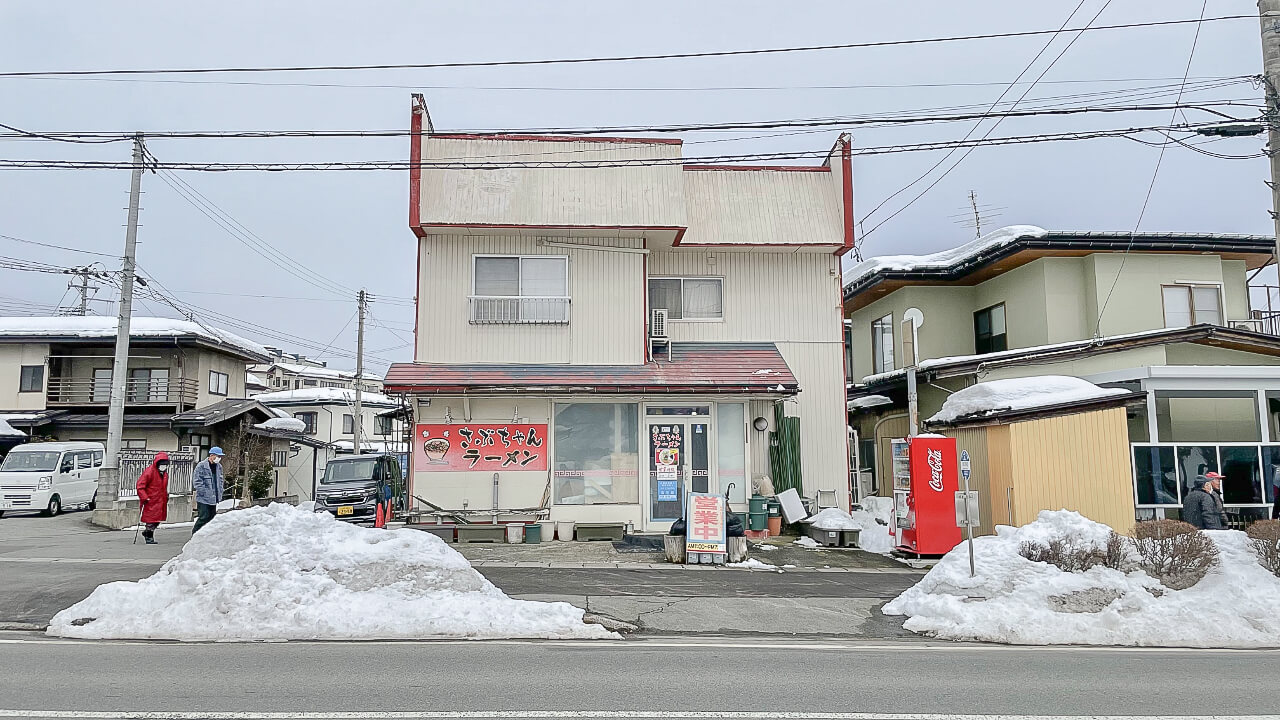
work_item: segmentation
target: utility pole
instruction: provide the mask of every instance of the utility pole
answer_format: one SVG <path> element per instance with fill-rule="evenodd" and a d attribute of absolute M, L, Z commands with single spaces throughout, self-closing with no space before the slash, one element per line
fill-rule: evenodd
<path fill-rule="evenodd" d="M 1263 75 L 1267 109 L 1265 114 L 1269 133 L 1268 151 L 1270 163 L 1273 206 L 1271 212 L 1275 224 L 1277 245 L 1276 254 L 1280 259 L 1280 90 L 1280 5 L 1280 0 L 1258 0 L 1263 57 Z"/>
<path fill-rule="evenodd" d="M 68 287 L 78 293 L 79 297 L 78 306 L 64 310 L 59 309 L 59 314 L 74 316 L 86 316 L 88 312 L 89 292 L 98 290 L 100 286 L 90 285 L 90 278 L 94 276 L 94 272 L 89 266 L 81 266 L 65 271 L 77 279 L 69 281 Z"/>
<path fill-rule="evenodd" d="M 132 304 L 136 267 L 136 243 L 140 205 L 141 181 L 145 159 L 142 135 L 138 134 L 134 139 L 132 158 L 133 167 L 131 181 L 125 245 L 121 275 L 121 290 L 112 374 L 108 421 L 108 431 L 104 467 L 118 469 L 118 456 L 122 441 L 126 391 L 127 387 Z"/>
<path fill-rule="evenodd" d="M 107 444 L 97 490 L 94 522 L 99 525 L 123 527 L 115 507 L 119 499 L 119 453 L 122 442 L 131 323 L 132 298 L 136 266 L 136 246 L 142 176 L 145 159 L 142 134 L 134 136 L 132 159 L 132 170 L 125 245 L 121 274 L 121 293 L 115 343 L 109 407 Z"/>
<path fill-rule="evenodd" d="M 358 292 L 358 319 L 357 352 L 355 376 L 354 411 L 355 415 L 353 424 L 354 438 L 354 453 L 358 455 L 362 454 L 362 394 L 365 315 L 367 303 L 367 293 L 363 289 Z"/>

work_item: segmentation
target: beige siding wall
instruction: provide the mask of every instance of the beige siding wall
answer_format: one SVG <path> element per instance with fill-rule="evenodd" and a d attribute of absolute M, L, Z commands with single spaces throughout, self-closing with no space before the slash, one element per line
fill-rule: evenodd
<path fill-rule="evenodd" d="M 536 238 L 450 235 L 420 239 L 419 315 L 416 359 L 421 362 L 468 363 L 635 364 L 644 362 L 644 258 L 643 254 L 540 246 Z M 468 296 L 472 294 L 472 257 L 486 254 L 567 256 L 569 268 L 570 320 L 569 325 L 471 325 Z M 641 240 L 609 239 L 573 239 L 575 243 L 600 246 L 640 247 Z"/>
<path fill-rule="evenodd" d="M 887 497 L 893 497 L 893 476 L 891 446 L 891 440 L 905 438 L 909 432 L 909 419 L 904 415 L 893 415 L 884 417 L 883 422 L 879 422 L 879 430 L 875 429 L 875 422 L 871 427 L 875 431 L 876 447 L 876 473 L 879 495 Z"/>
<path fill-rule="evenodd" d="M 1048 331 L 1046 327 L 1047 311 L 1045 268 L 1043 261 L 1035 261 L 1000 275 L 975 287 L 973 312 L 1004 302 L 1008 337 L 1009 349 L 1047 344 Z M 970 318 L 970 332 L 972 332 L 972 318 Z"/>
<path fill-rule="evenodd" d="M 974 534 L 993 534 L 995 524 L 1002 520 L 995 514 L 998 505 L 1002 515 L 1004 494 L 1003 489 L 998 492 L 993 491 L 993 480 L 989 455 L 988 427 L 975 427 L 948 430 L 942 433 L 957 440 L 957 453 L 967 451 L 970 457 L 971 465 L 970 489 L 978 492 L 979 502 L 979 518 L 981 525 Z M 998 496 L 1000 502 L 995 501 Z"/>
<path fill-rule="evenodd" d="M 193 376 L 199 386 L 197 408 L 223 401 L 229 398 L 246 398 L 245 379 L 246 365 L 243 361 L 218 353 L 202 350 L 197 353 L 187 353 L 188 363 L 195 355 L 197 371 Z M 213 395 L 210 391 L 210 375 L 212 371 L 228 374 L 228 393 L 224 395 Z"/>
<path fill-rule="evenodd" d="M 801 431 L 801 461 L 804 495 L 812 498 L 817 490 L 836 490 L 840 507 L 847 507 L 849 500 L 849 454 L 843 384 L 843 359 L 838 346 L 818 344 L 778 343 L 783 356 L 799 381 L 801 391 L 797 398 Z"/>
<path fill-rule="evenodd" d="M 901 325 L 904 311 L 913 307 L 920 309 L 924 316 L 924 325 L 917 330 L 918 354 L 921 359 L 971 354 L 974 350 L 973 323 L 974 288 L 959 286 L 919 286 L 899 290 L 851 314 L 853 341 L 853 371 L 852 380 L 857 381 L 873 373 L 871 334 L 871 323 L 886 315 L 892 315 L 894 324 L 894 354 L 895 368 L 903 367 Z"/>
<path fill-rule="evenodd" d="M 1098 308 L 1105 306 L 1100 327 L 1102 336 L 1128 333 L 1164 327 L 1163 302 L 1160 285 L 1179 282 L 1224 283 L 1223 264 L 1217 255 L 1114 254 L 1090 255 L 1085 261 L 1092 264 L 1095 285 L 1091 290 L 1096 295 Z M 1226 312 L 1227 319 L 1241 319 L 1247 316 L 1247 309 L 1227 305 Z M 1239 304 L 1240 294 L 1234 291 L 1227 294 L 1233 304 Z"/>
<path fill-rule="evenodd" d="M 1086 301 L 1088 295 L 1084 260 L 1079 258 L 1046 258 L 1038 261 L 1042 265 L 1044 280 L 1046 341 L 1051 344 L 1083 339 L 1093 336 L 1093 327 L 1089 325 Z"/>
<path fill-rule="evenodd" d="M 20 392 L 21 366 L 45 366 L 45 387 L 47 387 L 48 375 L 47 360 L 50 347 L 46 344 L 0 344 L 0 409 L 13 410 L 41 410 L 45 408 L 46 395 L 43 388 L 38 392 Z"/>
<path fill-rule="evenodd" d="M 1280 365 L 1280 358 L 1270 356 L 1191 343 L 1181 343 L 1167 346 L 1166 350 L 1167 364 L 1172 365 L 1224 365 L 1247 366 L 1267 366 Z"/>
<path fill-rule="evenodd" d="M 1012 424 L 1010 450 L 1016 490 L 1015 507 L 1017 524 L 1031 522 L 1041 510 L 1072 509 L 1091 519 L 1108 525 L 1122 533 L 1127 533 L 1134 523 L 1135 514 L 1132 481 L 1128 451 L 1126 414 L 1122 407 L 1112 409 Z"/>
<path fill-rule="evenodd" d="M 1020 493 L 1015 486 L 1015 474 L 1011 450 L 1012 443 L 1010 425 L 991 426 L 986 429 L 989 484 L 991 495 L 992 517 L 990 521 L 990 531 L 994 533 L 994 525 L 1020 525 L 1031 520 L 1020 520 L 1017 510 L 1017 504 Z"/>
<path fill-rule="evenodd" d="M 163 429 L 137 429 L 126 426 L 123 431 L 122 440 L 146 440 L 146 450 L 175 451 L 179 449 L 177 436 L 172 431 Z M 81 441 L 106 442 L 107 429 L 105 425 L 99 428 L 74 429 L 62 430 L 56 433 L 57 440 L 66 442 L 73 441 Z"/>
<path fill-rule="evenodd" d="M 981 379 L 985 381 L 1016 377 L 1023 377 L 1049 374 L 1085 377 L 1095 374 L 1126 369 L 1169 364 L 1166 358 L 1167 346 L 1155 346 L 1119 352 L 1100 354 L 1069 361 L 1052 361 L 1037 365 L 1025 364 L 1026 365 L 993 368 Z"/>
<path fill-rule="evenodd" d="M 844 242 L 842 201 L 839 186 L 831 181 L 832 172 L 728 171 L 698 171 L 683 172 L 685 193 L 689 216 L 689 229 L 681 242 L 689 244 L 772 245 L 791 243 L 839 246 Z M 834 175 L 841 177 L 838 166 Z"/>

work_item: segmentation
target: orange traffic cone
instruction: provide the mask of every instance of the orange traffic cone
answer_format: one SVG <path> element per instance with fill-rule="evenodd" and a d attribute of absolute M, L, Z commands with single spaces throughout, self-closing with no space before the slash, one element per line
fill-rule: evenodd
<path fill-rule="evenodd" d="M 383 510 L 383 504 L 379 501 L 376 506 L 375 528 L 385 528 L 385 516 Z"/>

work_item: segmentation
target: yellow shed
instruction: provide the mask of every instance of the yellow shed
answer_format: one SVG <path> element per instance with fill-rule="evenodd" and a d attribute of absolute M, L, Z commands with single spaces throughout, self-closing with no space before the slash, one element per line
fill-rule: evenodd
<path fill-rule="evenodd" d="M 1041 510 L 1070 509 L 1127 535 L 1135 522 L 1135 505 L 1125 406 L 1142 401 L 1141 394 L 1133 393 L 1031 409 L 990 413 L 943 423 L 931 423 L 928 430 L 957 438 L 958 452 L 967 450 L 971 461 L 970 489 L 979 491 L 981 522 L 980 534 L 993 534 L 995 524 L 1020 526 L 1033 521 Z"/>

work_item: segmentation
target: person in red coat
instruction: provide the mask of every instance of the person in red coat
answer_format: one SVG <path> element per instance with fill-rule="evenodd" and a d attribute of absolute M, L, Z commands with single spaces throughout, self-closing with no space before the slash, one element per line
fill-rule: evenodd
<path fill-rule="evenodd" d="M 167 517 L 169 455 L 164 452 L 158 452 L 152 463 L 143 473 L 136 483 L 137 494 L 142 508 L 140 520 L 146 526 L 142 533 L 146 544 L 157 544 L 154 538 L 154 531 Z"/>

